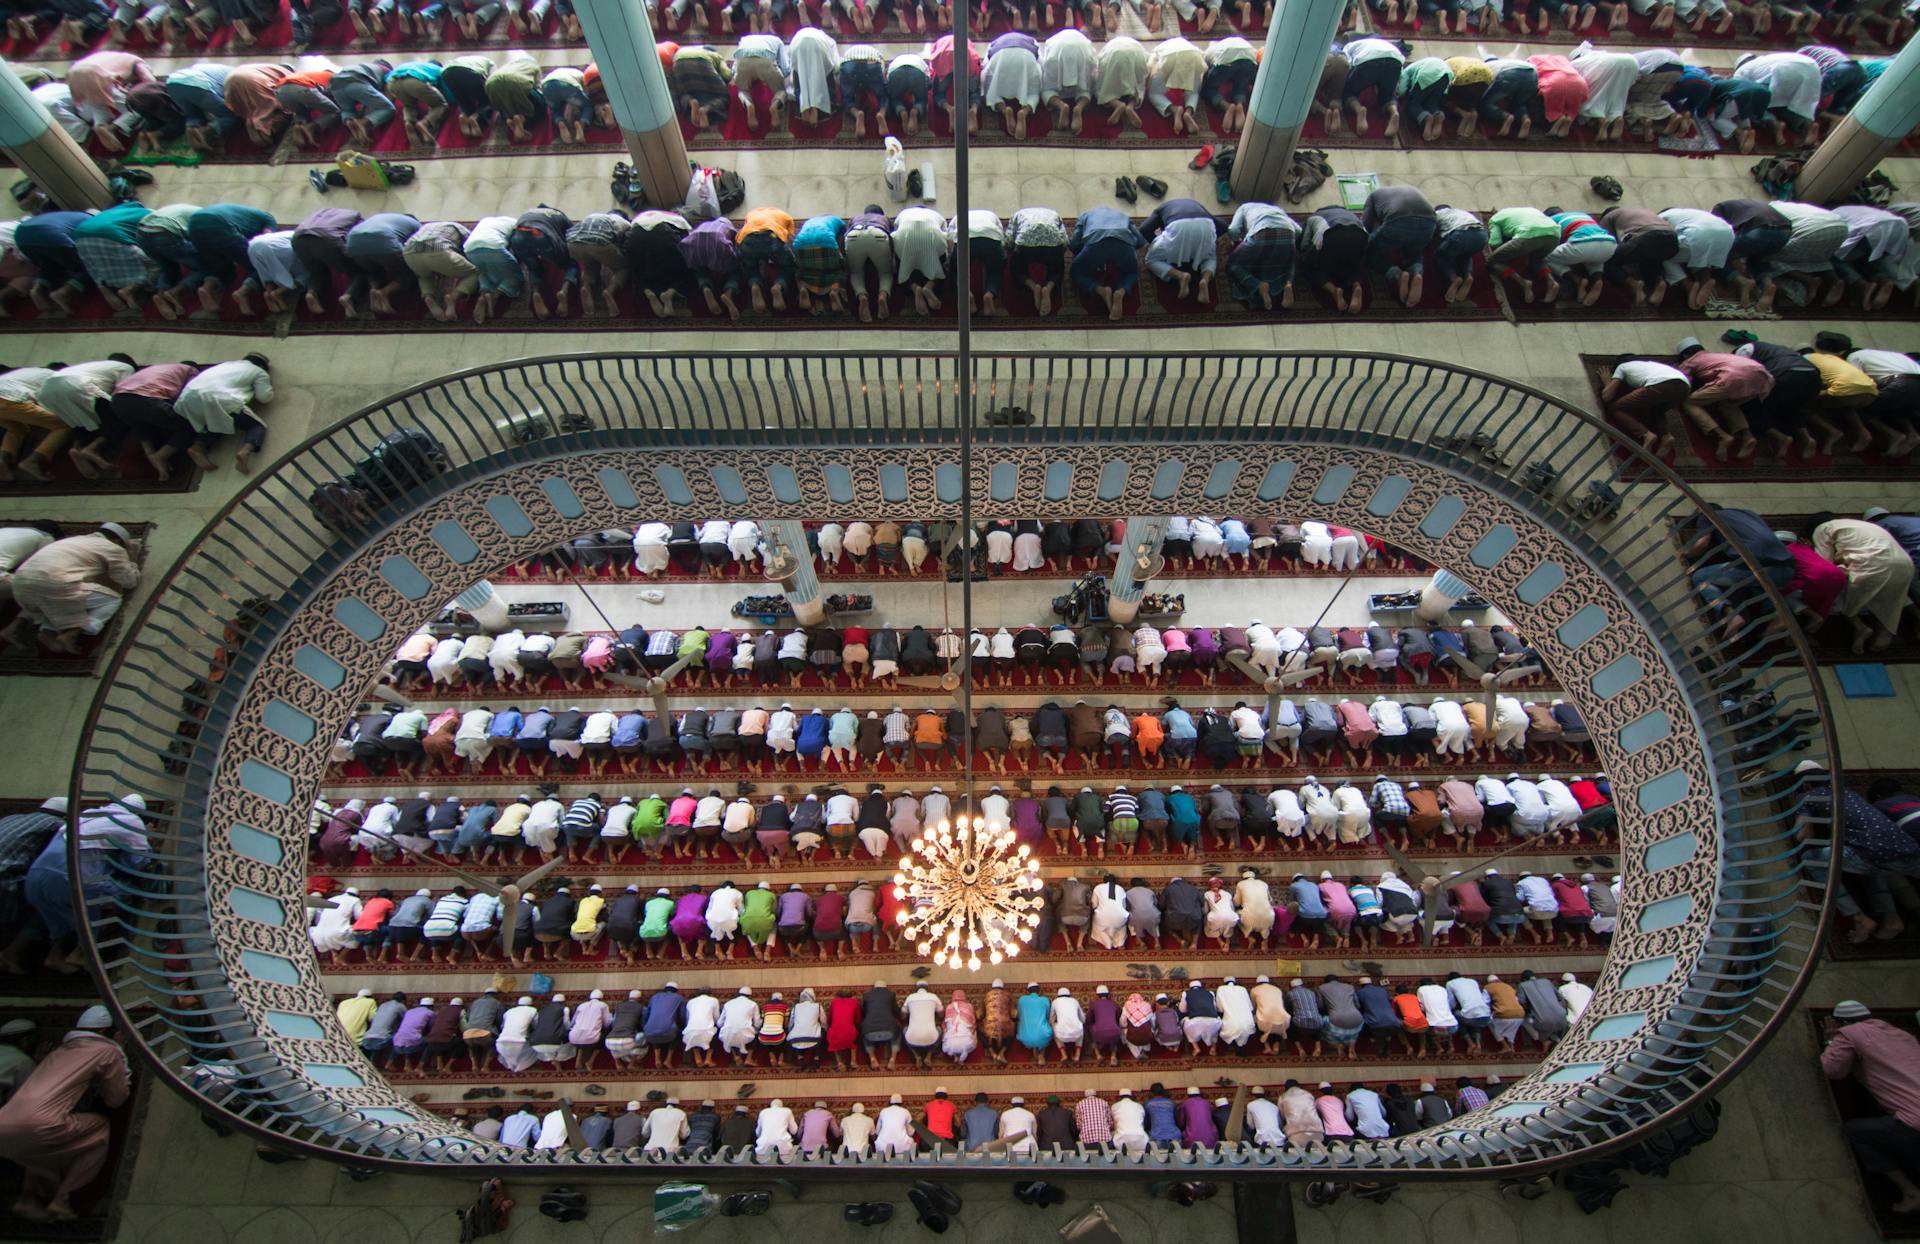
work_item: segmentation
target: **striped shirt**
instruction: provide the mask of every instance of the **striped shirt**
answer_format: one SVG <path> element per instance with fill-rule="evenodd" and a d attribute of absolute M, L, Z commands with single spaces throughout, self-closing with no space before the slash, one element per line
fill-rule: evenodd
<path fill-rule="evenodd" d="M 888 715 L 884 723 L 884 742 L 889 745 L 904 744 L 911 740 L 912 728 L 911 718 L 905 712 L 896 710 Z"/>
<path fill-rule="evenodd" d="M 462 919 L 468 906 L 468 898 L 450 893 L 437 900 L 431 913 L 423 926 L 423 934 L 429 938 L 451 938 L 462 926 Z"/>
<path fill-rule="evenodd" d="M 1109 796 L 1106 805 L 1107 814 L 1110 819 L 1138 818 L 1138 801 L 1132 794 L 1123 790 L 1118 790 Z"/>
<path fill-rule="evenodd" d="M 604 812 L 604 805 L 598 800 L 588 797 L 575 800 L 566 812 L 562 821 L 562 831 L 570 837 L 590 837 L 597 834 Z"/>

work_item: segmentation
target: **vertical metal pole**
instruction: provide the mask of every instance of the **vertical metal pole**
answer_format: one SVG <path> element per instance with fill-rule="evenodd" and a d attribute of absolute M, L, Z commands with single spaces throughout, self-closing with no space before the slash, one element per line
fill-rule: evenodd
<path fill-rule="evenodd" d="M 962 481 L 960 534 L 963 641 L 961 666 L 960 703 L 968 726 L 962 747 L 963 765 L 962 791 L 970 811 L 973 805 L 974 765 L 972 742 L 972 548 L 973 514 L 972 506 L 973 388 L 970 347 L 971 312 L 970 308 L 969 151 L 968 125 L 958 115 L 963 105 L 971 118 L 970 47 L 968 0 L 952 0 L 954 43 L 955 159 L 956 214 L 958 224 L 955 255 L 956 281 L 959 463 Z"/>

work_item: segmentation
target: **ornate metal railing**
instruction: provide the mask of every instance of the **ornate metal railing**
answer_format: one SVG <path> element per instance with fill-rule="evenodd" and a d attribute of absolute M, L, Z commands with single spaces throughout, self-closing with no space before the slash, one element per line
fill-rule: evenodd
<path fill-rule="evenodd" d="M 161 1077 L 231 1123 L 291 1148 L 364 1166 L 712 1168 L 754 1161 L 741 1153 L 667 1162 L 632 1151 L 518 1153 L 476 1140 L 396 1094 L 338 1027 L 303 925 L 307 823 L 331 742 L 400 641 L 458 591 L 497 566 L 602 527 L 748 511 L 762 518 L 951 517 L 964 491 L 999 512 L 1160 514 L 1199 495 L 1212 512 L 1282 514 L 1359 526 L 1450 570 L 1518 622 L 1584 717 L 1619 796 L 1624 893 L 1618 929 L 1593 1002 L 1568 1037 L 1492 1107 L 1420 1136 L 1302 1149 L 1124 1157 L 1084 1152 L 1033 1159 L 942 1153 L 820 1169 L 1196 1163 L 1333 1176 L 1528 1170 L 1633 1141 L 1748 1062 L 1806 982 L 1831 898 L 1825 877 L 1804 876 L 1793 836 L 1801 759 L 1836 760 L 1819 683 L 1800 632 L 1761 615 L 1730 636 L 1697 597 L 1673 530 L 1705 507 L 1676 477 L 1589 415 L 1492 375 L 1406 359 L 1355 354 L 976 355 L 964 404 L 954 359 L 935 354 L 568 356 L 467 370 L 357 412 L 290 451 L 224 507 L 156 587 L 100 686 L 71 783 L 75 809 L 136 789 L 156 810 L 151 859 L 119 868 L 119 894 L 96 902 L 87 934 L 110 997 Z M 443 456 L 416 477 L 397 454 L 376 471 L 366 461 L 384 437 L 410 431 L 430 434 Z M 962 411 L 975 427 L 970 479 L 953 459 Z"/>

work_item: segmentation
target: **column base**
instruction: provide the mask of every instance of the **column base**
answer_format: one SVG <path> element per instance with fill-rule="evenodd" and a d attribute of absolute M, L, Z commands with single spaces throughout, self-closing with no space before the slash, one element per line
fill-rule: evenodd
<path fill-rule="evenodd" d="M 50 197 L 53 203 L 64 210 L 79 211 L 108 208 L 114 204 L 113 194 L 104 172 L 61 128 L 54 124 L 28 142 L 4 149 L 15 165 Z"/>
<path fill-rule="evenodd" d="M 691 175 L 688 152 L 678 121 L 674 119 L 652 131 L 622 130 L 622 134 L 633 160 L 635 170 L 650 205 L 663 210 L 679 208 L 686 201 Z"/>
<path fill-rule="evenodd" d="M 825 623 L 826 613 L 824 601 L 817 597 L 807 601 L 791 600 L 796 621 L 799 626 L 817 626 Z"/>
<path fill-rule="evenodd" d="M 1300 131 L 1298 127 L 1274 128 L 1249 115 L 1235 155 L 1231 183 L 1235 197 L 1242 201 L 1278 203 L 1282 198 L 1285 177 L 1290 168 Z"/>
<path fill-rule="evenodd" d="M 1825 205 L 1843 200 L 1898 144 L 1898 139 L 1883 138 L 1862 126 L 1852 115 L 1842 118 L 1805 164 L 1794 186 L 1794 198 L 1803 202 Z"/>
<path fill-rule="evenodd" d="M 1137 618 L 1140 608 L 1140 600 L 1122 600 L 1110 595 L 1108 601 L 1108 612 L 1110 621 L 1124 625 L 1130 625 Z"/>

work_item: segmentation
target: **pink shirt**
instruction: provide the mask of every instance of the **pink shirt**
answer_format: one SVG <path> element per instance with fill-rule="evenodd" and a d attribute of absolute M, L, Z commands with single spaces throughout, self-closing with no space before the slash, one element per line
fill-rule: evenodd
<path fill-rule="evenodd" d="M 1351 898 L 1348 888 L 1338 881 L 1329 880 L 1317 883 L 1330 917 L 1339 920 L 1352 920 L 1357 914 L 1357 910 Z"/>
<path fill-rule="evenodd" d="M 1769 395 L 1774 387 L 1773 376 L 1764 365 L 1753 359 L 1728 353 L 1720 353 L 1703 350 L 1695 353 L 1677 365 L 1688 375 L 1697 389 L 1712 386 L 1718 387 L 1729 401 L 1741 402 Z"/>
<path fill-rule="evenodd" d="M 1168 628 L 1162 632 L 1162 641 L 1167 653 L 1182 652 L 1190 652 L 1189 638 L 1185 632 L 1177 628 Z"/>
<path fill-rule="evenodd" d="M 671 804 L 666 824 L 670 826 L 690 828 L 699 802 L 692 796 L 683 794 L 675 798 Z"/>
<path fill-rule="evenodd" d="M 605 669 L 611 665 L 613 644 L 611 637 L 604 635 L 594 635 L 588 642 L 583 652 L 582 663 L 584 667 L 597 671 Z"/>
<path fill-rule="evenodd" d="M 119 110 L 126 90 L 141 83 L 155 81 L 154 74 L 143 59 L 125 51 L 100 51 L 73 62 L 68 70 L 67 81 L 74 104 Z"/>
<path fill-rule="evenodd" d="M 1920 1040 L 1884 1021 L 1872 1019 L 1846 1025 L 1827 1046 L 1820 1059 L 1823 1072 L 1833 1080 L 1855 1074 L 1881 1106 L 1909 1127 L 1920 1128 Z"/>
<path fill-rule="evenodd" d="M 1355 1134 L 1346 1120 L 1344 1110 L 1344 1104 L 1340 1098 L 1329 1093 L 1318 1096 L 1314 1103 L 1322 1121 L 1326 1137 L 1349 1137 Z"/>

